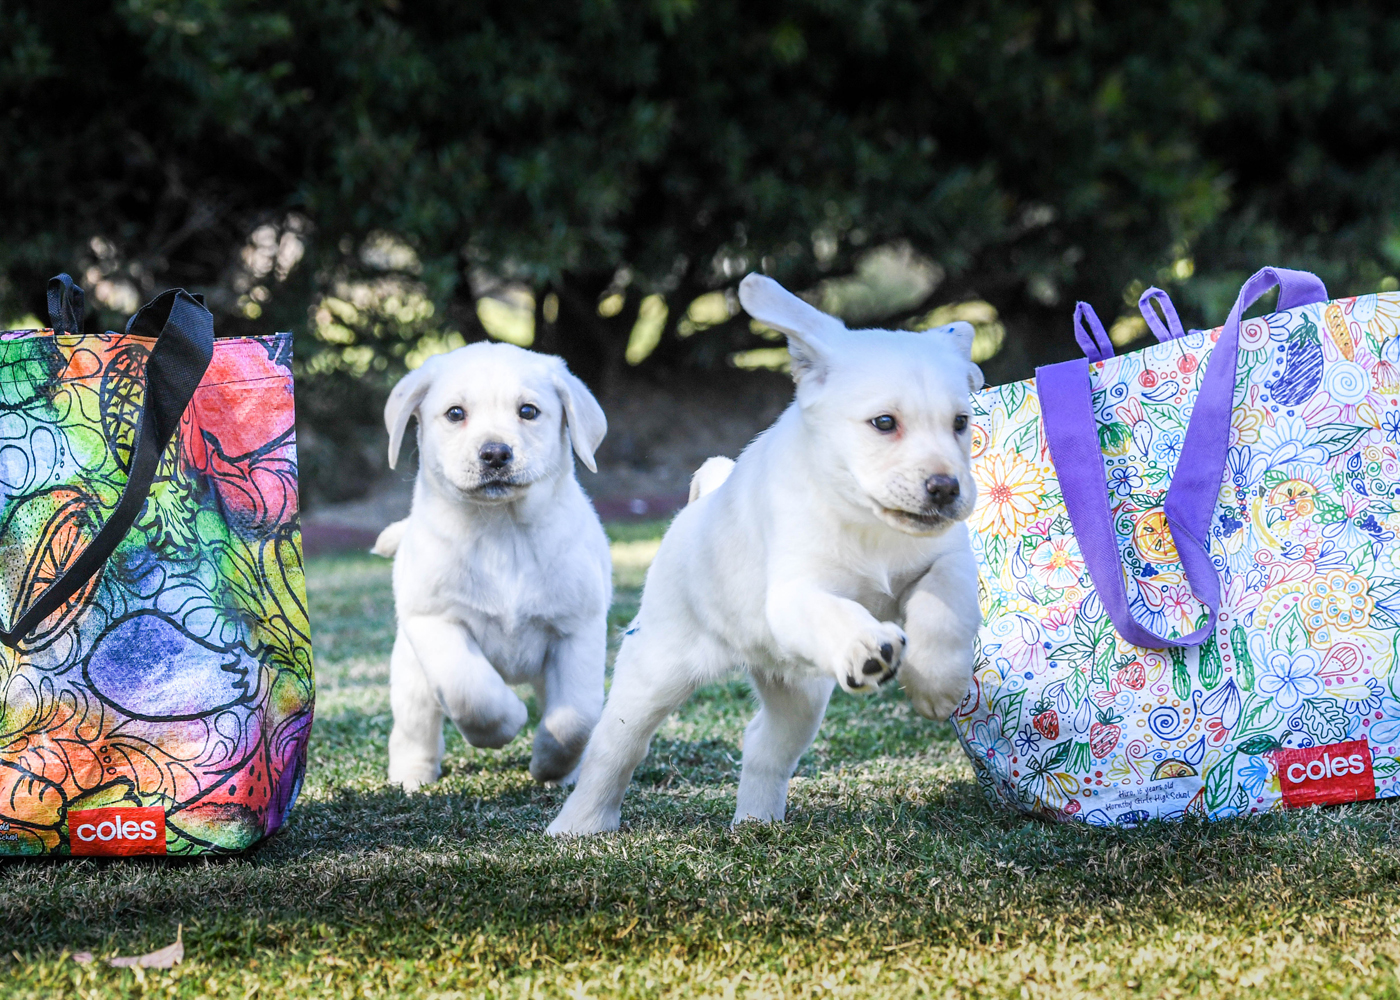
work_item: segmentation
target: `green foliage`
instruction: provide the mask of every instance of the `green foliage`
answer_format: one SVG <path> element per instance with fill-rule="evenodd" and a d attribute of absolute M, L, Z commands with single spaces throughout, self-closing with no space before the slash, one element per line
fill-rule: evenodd
<path fill-rule="evenodd" d="M 0 315 L 42 314 L 43 280 L 65 268 L 87 282 L 108 326 L 158 288 L 179 284 L 206 291 L 226 333 L 294 327 L 308 392 L 338 371 L 363 384 L 359 402 L 317 426 L 334 436 L 337 421 L 367 422 L 363 390 L 394 376 L 417 353 L 482 336 L 474 300 L 495 282 L 515 281 L 535 291 L 535 345 L 564 354 L 589 381 L 605 383 L 619 372 L 643 295 L 664 295 L 668 319 L 650 366 L 719 364 L 731 351 L 766 346 L 742 318 L 696 324 L 687 304 L 759 267 L 801 289 L 855 270 L 869 249 L 901 242 L 937 266 L 924 303 L 883 319 L 898 323 L 941 302 L 988 298 L 1007 321 L 1007 345 L 988 368 L 999 379 L 1073 352 L 1065 305 L 1076 296 L 1116 304 L 1150 282 L 1173 287 L 1187 323 L 1219 322 L 1244 275 L 1265 263 L 1315 268 L 1339 294 L 1371 291 L 1400 274 L 1400 164 L 1393 150 L 1400 110 L 1400 23 L 1381 2 L 1182 3 L 1151 5 L 975 0 L 954 7 L 895 0 L 560 2 L 460 0 L 84 0 L 77 3 L 0 5 L 0 200 L 6 207 L 0 267 Z M 341 316 L 320 312 L 323 295 L 352 304 Z M 600 316 L 599 299 L 617 292 L 625 305 Z"/>

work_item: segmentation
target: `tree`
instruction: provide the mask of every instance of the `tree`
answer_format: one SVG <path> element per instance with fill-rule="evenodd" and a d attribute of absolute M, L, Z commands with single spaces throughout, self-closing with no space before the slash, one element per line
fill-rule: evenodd
<path fill-rule="evenodd" d="M 1067 305 L 1076 296 L 1110 304 L 1148 283 L 1170 285 L 1188 322 L 1218 321 L 1243 276 L 1264 262 L 1315 268 L 1340 292 L 1374 291 L 1400 273 L 1400 25 L 1380 3 L 1178 1 L 1164 8 L 1061 2 L 914 3 L 907 0 L 650 0 L 644 3 L 451 0 L 89 0 L 0 6 L 0 142 L 7 239 L 0 247 L 0 305 L 12 313 L 37 312 L 44 279 L 61 268 L 102 282 L 103 324 L 158 288 L 179 283 L 206 292 L 225 332 L 295 328 L 306 412 L 325 434 L 340 434 L 369 391 L 450 330 L 467 340 L 482 336 L 475 303 L 484 281 L 515 280 L 535 291 L 537 347 L 562 353 L 595 386 L 617 378 L 643 296 L 664 295 L 667 326 L 643 370 L 714 365 L 734 351 L 762 344 L 741 315 L 682 338 L 689 303 L 760 267 L 798 289 L 852 271 L 870 249 L 899 243 L 936 264 L 942 280 L 883 320 L 897 323 L 943 302 L 985 297 L 1006 317 L 1012 336 L 990 375 L 1023 378 L 1031 365 L 1072 354 Z M 600 315 L 599 302 L 621 294 L 621 307 Z"/>

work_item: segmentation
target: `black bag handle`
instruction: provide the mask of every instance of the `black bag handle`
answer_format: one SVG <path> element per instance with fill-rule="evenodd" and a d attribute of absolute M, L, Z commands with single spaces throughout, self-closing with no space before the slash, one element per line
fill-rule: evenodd
<path fill-rule="evenodd" d="M 155 337 L 146 366 L 144 397 L 128 470 L 128 479 L 115 509 L 102 528 L 59 578 L 51 583 L 8 631 L 0 630 L 0 642 L 13 648 L 92 579 L 128 532 L 145 503 L 163 453 L 178 428 L 182 416 L 211 361 L 213 350 L 213 317 L 200 300 L 181 288 L 163 292 L 137 312 L 127 324 L 127 334 Z M 65 273 L 49 282 L 51 319 L 57 331 L 60 323 L 77 319 L 71 330 L 81 329 L 83 293 Z M 58 310 L 54 309 L 56 287 Z"/>
<path fill-rule="evenodd" d="M 51 328 L 58 332 L 81 333 L 85 315 L 85 297 L 83 289 L 75 284 L 69 274 L 63 273 L 49 280 L 47 291 L 48 309 Z"/>

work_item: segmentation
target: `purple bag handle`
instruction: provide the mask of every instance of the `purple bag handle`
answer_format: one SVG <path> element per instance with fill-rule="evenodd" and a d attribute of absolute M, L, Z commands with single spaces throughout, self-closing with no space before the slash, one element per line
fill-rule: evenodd
<path fill-rule="evenodd" d="M 1114 355 L 1114 348 L 1099 318 L 1089 303 L 1082 302 L 1077 303 L 1073 322 L 1076 341 L 1090 361 L 1100 361 Z"/>
<path fill-rule="evenodd" d="M 1174 639 L 1161 636 L 1139 624 L 1130 613 L 1124 570 L 1120 561 L 1094 413 L 1088 358 L 1037 368 L 1036 377 L 1048 445 L 1071 522 L 1093 584 L 1118 633 L 1129 643 L 1146 648 L 1200 645 L 1212 633 L 1220 601 L 1219 577 L 1209 555 L 1208 535 L 1226 465 L 1242 313 L 1260 296 L 1274 286 L 1279 286 L 1278 312 L 1328 300 L 1323 282 L 1309 272 L 1264 267 L 1245 283 L 1212 351 L 1188 425 L 1178 465 L 1164 503 L 1165 514 L 1193 595 L 1210 611 L 1207 623 L 1192 633 Z"/>
<path fill-rule="evenodd" d="M 1184 330 L 1174 306 L 1166 292 L 1154 286 L 1145 290 L 1139 298 L 1138 307 L 1149 327 L 1159 342 L 1163 342 L 1183 336 Z M 1153 302 L 1161 309 L 1162 317 L 1159 317 Z M 1161 318 L 1165 317 L 1165 326 Z"/>
<path fill-rule="evenodd" d="M 1184 331 L 1176 311 L 1167 293 L 1154 286 L 1145 290 L 1139 298 L 1138 306 L 1149 328 L 1160 343 L 1183 336 Z M 1091 362 L 1101 361 L 1115 355 L 1113 345 L 1093 307 L 1087 302 L 1081 301 L 1077 303 L 1073 321 L 1075 339 Z M 1162 316 L 1153 307 L 1154 301 L 1160 307 Z"/>

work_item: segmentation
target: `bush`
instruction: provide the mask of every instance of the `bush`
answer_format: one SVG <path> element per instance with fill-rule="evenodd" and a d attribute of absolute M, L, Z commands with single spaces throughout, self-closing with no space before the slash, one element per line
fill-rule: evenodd
<path fill-rule="evenodd" d="M 801 289 L 856 271 L 872 250 L 905 255 L 925 270 L 918 298 L 869 321 L 903 322 L 941 304 L 984 298 L 999 310 L 1009 332 L 992 377 L 1024 377 L 1032 365 L 1072 354 L 1067 304 L 1077 297 L 1118 304 L 1150 282 L 1171 288 L 1188 323 L 1219 322 L 1243 276 L 1265 262 L 1314 268 L 1341 294 L 1395 287 L 1400 269 L 1400 24 L 1380 2 L 1178 2 L 1165 7 L 982 0 L 955 5 L 883 0 L 651 0 L 645 4 L 399 0 L 77 0 L 0 8 L 0 142 L 7 239 L 0 249 L 0 308 L 39 314 L 44 278 L 66 268 L 91 286 L 107 326 L 160 287 L 179 284 L 206 292 L 226 333 L 295 328 L 304 397 L 341 378 L 358 388 L 321 428 L 327 441 L 346 419 L 367 425 L 382 385 L 425 353 L 484 336 L 477 299 L 516 294 L 538 347 L 559 352 L 594 386 L 607 386 L 629 369 L 627 347 L 647 300 L 654 345 L 640 369 L 722 364 L 734 352 L 767 346 L 724 295 L 690 306 L 758 267 Z"/>

